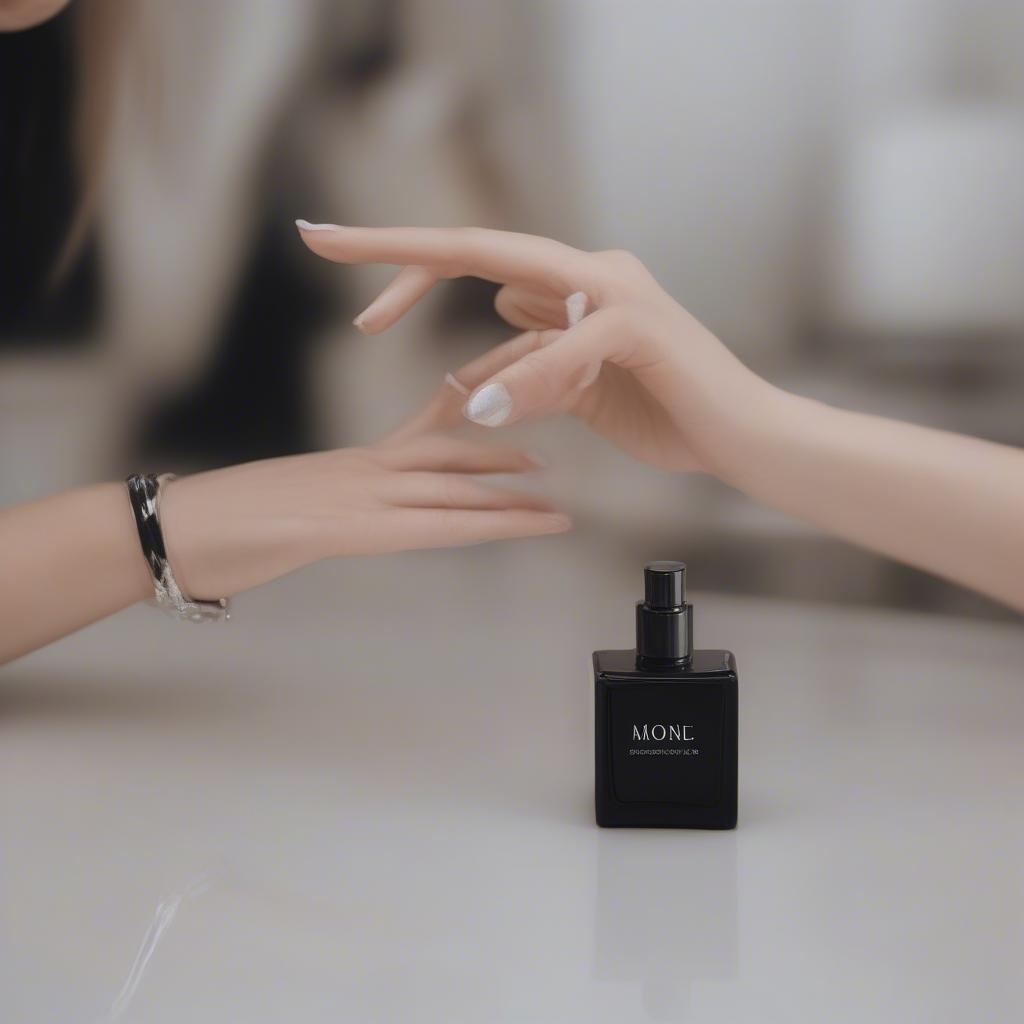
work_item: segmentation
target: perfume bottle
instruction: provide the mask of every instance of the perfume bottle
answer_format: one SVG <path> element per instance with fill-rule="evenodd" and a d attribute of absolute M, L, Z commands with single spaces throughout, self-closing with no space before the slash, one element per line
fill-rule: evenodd
<path fill-rule="evenodd" d="M 636 606 L 636 649 L 594 652 L 596 823 L 606 827 L 660 827 L 722 829 L 735 828 L 737 813 L 737 730 L 738 678 L 733 653 L 722 650 L 693 650 L 692 606 L 685 601 L 685 564 L 660 560 L 645 566 L 645 599 Z"/>

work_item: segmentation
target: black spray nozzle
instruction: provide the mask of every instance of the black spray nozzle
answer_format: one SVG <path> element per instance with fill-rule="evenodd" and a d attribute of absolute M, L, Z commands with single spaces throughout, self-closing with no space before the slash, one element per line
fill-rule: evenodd
<path fill-rule="evenodd" d="M 644 569 L 645 601 L 637 603 L 636 612 L 637 655 L 641 662 L 652 665 L 685 665 L 690 661 L 692 652 L 692 606 L 685 601 L 685 563 L 673 561 L 656 561 L 648 564 Z"/>
<path fill-rule="evenodd" d="M 644 569 L 645 603 L 653 609 L 668 610 L 681 608 L 685 603 L 685 581 L 686 567 L 684 563 L 675 561 L 656 561 L 648 564 Z"/>

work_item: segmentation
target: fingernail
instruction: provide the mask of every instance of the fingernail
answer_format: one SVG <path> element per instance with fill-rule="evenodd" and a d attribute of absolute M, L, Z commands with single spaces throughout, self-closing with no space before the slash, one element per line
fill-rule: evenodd
<path fill-rule="evenodd" d="M 294 222 L 300 231 L 329 231 L 334 229 L 336 225 L 324 223 L 317 224 L 311 223 L 303 219 L 298 219 Z"/>
<path fill-rule="evenodd" d="M 577 291 L 566 298 L 565 302 L 567 321 L 569 327 L 575 326 L 584 318 L 588 301 L 588 297 L 585 292 Z"/>
<path fill-rule="evenodd" d="M 454 389 L 456 392 L 465 397 L 470 396 L 470 390 L 457 379 L 450 371 L 444 374 L 444 382 Z"/>
<path fill-rule="evenodd" d="M 365 313 L 365 311 L 354 318 L 352 322 L 355 327 L 360 331 L 365 333 L 366 329 L 366 325 L 363 318 Z"/>
<path fill-rule="evenodd" d="M 548 468 L 549 464 L 548 460 L 544 457 L 538 454 L 530 452 L 526 454 L 526 458 L 537 468 L 542 469 Z"/>
<path fill-rule="evenodd" d="M 463 410 L 464 416 L 472 422 L 489 427 L 496 427 L 506 422 L 512 411 L 512 398 L 506 386 L 498 381 L 483 387 L 472 395 Z"/>

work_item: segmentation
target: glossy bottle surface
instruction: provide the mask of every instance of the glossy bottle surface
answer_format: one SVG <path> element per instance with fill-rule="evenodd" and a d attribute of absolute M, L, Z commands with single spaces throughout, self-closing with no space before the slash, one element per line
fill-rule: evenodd
<path fill-rule="evenodd" d="M 665 827 L 722 829 L 735 827 L 737 803 L 737 730 L 738 686 L 735 660 L 731 652 L 720 650 L 694 651 L 687 664 L 653 668 L 644 663 L 635 650 L 597 651 L 593 657 L 595 677 L 595 733 L 596 811 L 598 825 L 609 827 Z"/>

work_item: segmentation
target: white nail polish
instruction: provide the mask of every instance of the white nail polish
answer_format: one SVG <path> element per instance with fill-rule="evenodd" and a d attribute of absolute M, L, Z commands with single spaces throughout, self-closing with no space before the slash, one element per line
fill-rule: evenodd
<path fill-rule="evenodd" d="M 472 422 L 489 427 L 496 427 L 506 422 L 512 412 L 512 398 L 507 388 L 501 382 L 495 382 L 485 386 L 472 395 L 463 410 L 464 416 Z"/>
<path fill-rule="evenodd" d="M 333 230 L 336 226 L 331 224 L 323 223 L 317 224 L 311 223 L 303 219 L 298 219 L 294 222 L 300 231 L 328 231 Z"/>
<path fill-rule="evenodd" d="M 470 390 L 457 379 L 450 371 L 444 374 L 444 382 L 450 386 L 454 391 L 467 398 L 470 394 Z"/>
<path fill-rule="evenodd" d="M 583 291 L 577 291 L 566 298 L 565 302 L 567 321 L 568 326 L 572 327 L 579 323 L 585 316 L 588 300 L 588 296 Z"/>

